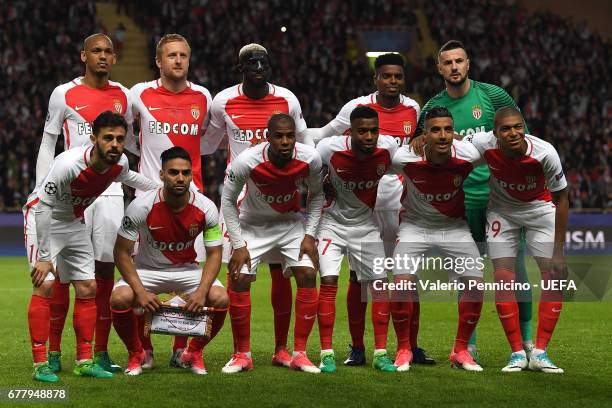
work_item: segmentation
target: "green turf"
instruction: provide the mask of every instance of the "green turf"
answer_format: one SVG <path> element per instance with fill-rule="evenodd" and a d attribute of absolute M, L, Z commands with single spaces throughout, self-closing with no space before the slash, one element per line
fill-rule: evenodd
<path fill-rule="evenodd" d="M 439 363 L 434 367 L 413 366 L 408 373 L 379 373 L 369 367 L 349 368 L 340 364 L 350 339 L 348 332 L 345 303 L 346 273 L 341 277 L 334 345 L 339 362 L 337 374 L 311 375 L 271 366 L 273 343 L 272 313 L 269 297 L 270 279 L 265 266 L 260 272 L 253 288 L 252 342 L 255 370 L 234 375 L 222 375 L 220 370 L 231 355 L 231 332 L 228 318 L 220 335 L 205 349 L 205 360 L 209 375 L 202 377 L 168 367 L 171 337 L 155 336 L 156 367 L 133 379 L 120 374 L 112 380 L 96 380 L 77 377 L 71 373 L 74 362 L 74 336 L 69 316 L 63 339 L 63 370 L 60 383 L 49 385 L 31 381 L 31 358 L 27 322 L 27 306 L 31 292 L 25 258 L 0 258 L 0 319 L 2 326 L 0 341 L 0 389 L 29 388 L 62 388 L 68 390 L 69 401 L 54 405 L 86 407 L 131 406 L 291 407 L 328 406 L 374 407 L 385 406 L 507 406 L 524 407 L 599 406 L 608 404 L 611 398 L 612 371 L 609 362 L 612 357 L 612 303 L 570 303 L 565 305 L 559 325 L 549 349 L 549 354 L 557 364 L 567 370 L 565 375 L 557 376 L 531 372 L 503 375 L 499 369 L 508 361 L 509 349 L 493 306 L 489 301 L 485 304 L 478 332 L 481 359 L 485 369 L 484 373 L 470 373 L 451 369 L 446 361 L 456 330 L 456 304 L 452 302 L 423 302 L 422 309 L 420 343 Z M 127 354 L 122 344 L 113 331 L 110 341 L 110 353 L 117 363 L 125 364 Z M 318 333 L 316 328 L 309 341 L 309 355 L 318 363 Z M 372 347 L 371 327 L 367 326 L 366 345 Z M 395 350 L 394 336 L 390 335 L 389 351 Z M 371 349 L 367 359 L 371 363 Z M 5 399 L 0 405 L 8 406 Z"/>

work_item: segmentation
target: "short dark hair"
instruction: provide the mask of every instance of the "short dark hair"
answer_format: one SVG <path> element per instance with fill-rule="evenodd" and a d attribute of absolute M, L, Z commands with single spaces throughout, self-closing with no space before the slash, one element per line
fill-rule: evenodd
<path fill-rule="evenodd" d="M 185 160 L 192 164 L 191 158 L 188 152 L 183 148 L 179 146 L 175 146 L 166 150 L 161 153 L 161 162 L 162 166 L 168 161 L 174 159 L 180 158 Z"/>
<path fill-rule="evenodd" d="M 405 70 L 405 60 L 400 54 L 396 53 L 387 53 L 381 55 L 377 57 L 374 63 L 375 70 L 378 70 L 381 66 L 388 65 L 394 65 L 401 66 Z"/>
<path fill-rule="evenodd" d="M 97 136 L 102 128 L 107 127 L 121 127 L 127 132 L 128 125 L 125 119 L 122 115 L 115 112 L 108 110 L 110 111 L 105 111 L 98 115 L 94 120 L 92 124 L 92 133 Z"/>
<path fill-rule="evenodd" d="M 441 53 L 447 51 L 455 49 L 463 49 L 466 53 L 466 55 L 468 55 L 467 50 L 463 43 L 461 41 L 452 39 L 448 41 L 440 47 L 438 54 L 438 58 L 439 57 Z"/>
<path fill-rule="evenodd" d="M 427 112 L 425 116 L 425 121 L 435 118 L 448 117 L 452 119 L 453 119 L 453 117 L 451 113 L 446 107 L 437 106 L 427 111 Z"/>
<path fill-rule="evenodd" d="M 278 114 L 273 114 L 269 119 L 267 125 L 268 130 L 270 131 L 270 129 L 274 126 L 280 121 L 289 121 L 295 128 L 295 122 L 293 118 L 289 115 L 284 113 L 276 113 Z"/>
<path fill-rule="evenodd" d="M 509 116 L 519 116 L 523 118 L 521 111 L 517 108 L 513 106 L 505 106 L 500 108 L 495 112 L 494 119 L 494 127 L 497 127 L 497 124 L 500 120 Z"/>
<path fill-rule="evenodd" d="M 378 114 L 375 110 L 370 107 L 363 105 L 357 107 L 351 112 L 350 116 L 350 120 L 351 122 L 356 119 L 371 119 L 375 118 L 378 119 Z"/>

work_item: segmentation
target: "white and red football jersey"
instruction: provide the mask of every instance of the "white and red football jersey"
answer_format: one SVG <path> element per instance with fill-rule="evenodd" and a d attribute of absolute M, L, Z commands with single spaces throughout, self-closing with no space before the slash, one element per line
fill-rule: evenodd
<path fill-rule="evenodd" d="M 83 220 L 85 210 L 103 193 L 113 181 L 123 182 L 133 187 L 137 187 L 144 190 L 156 188 L 157 184 L 141 175 L 130 170 L 127 157 L 123 154 L 118 163 L 110 166 L 104 173 L 97 173 L 90 165 L 93 145 L 73 148 L 58 155 L 53 162 L 49 173 L 41 185 L 36 189 L 37 199 L 28 205 L 35 205 L 39 200 L 52 207 L 52 227 L 57 227 L 59 232 L 67 232 L 65 224 L 78 220 Z"/>
<path fill-rule="evenodd" d="M 406 210 L 402 214 L 402 219 L 414 224 L 428 228 L 439 228 L 448 227 L 452 222 L 463 220 L 465 216 L 463 183 L 474 167 L 483 162 L 480 153 L 468 142 L 454 140 L 451 149 L 451 157 L 445 165 L 435 165 L 415 153 L 407 146 L 400 147 L 393 159 L 393 169 L 405 176 L 407 191 L 401 203 Z"/>
<path fill-rule="evenodd" d="M 490 170 L 491 175 L 489 183 L 491 189 L 489 203 L 489 209 L 510 209 L 517 210 L 534 209 L 552 206 L 552 197 L 550 193 L 562 190 L 567 187 L 567 183 L 558 153 L 550 143 L 531 135 L 525 135 L 527 150 L 525 156 L 518 159 L 505 156 L 499 148 L 496 136 L 491 132 L 481 132 L 474 135 L 469 139 L 482 155 Z"/>
<path fill-rule="evenodd" d="M 192 161 L 193 180 L 198 190 L 203 191 L 203 185 L 201 163 L 201 148 L 202 138 L 209 121 L 212 98 L 210 92 L 202 86 L 187 82 L 188 87 L 178 93 L 171 92 L 163 87 L 160 79 L 137 84 L 130 89 L 130 98 L 135 116 L 139 114 L 140 128 L 139 140 L 140 152 L 135 148 L 135 143 L 127 143 L 126 148 L 136 154 L 140 155 L 139 171 L 150 179 L 155 180 L 159 179 L 159 172 L 161 168 L 161 153 L 174 146 L 180 146 L 188 152 Z"/>
<path fill-rule="evenodd" d="M 49 101 L 48 112 L 44 129 L 46 133 L 57 135 L 63 134 L 65 151 L 74 147 L 91 145 L 90 136 L 92 132 L 92 124 L 95 118 L 104 111 L 112 111 L 123 115 L 128 123 L 128 137 L 131 132 L 133 117 L 130 107 L 127 88 L 117 82 L 109 81 L 106 87 L 99 89 L 91 88 L 84 85 L 81 76 L 67 83 L 57 86 L 52 93 Z M 123 195 L 120 183 L 115 183 L 104 194 L 109 195 Z"/>
<path fill-rule="evenodd" d="M 377 92 L 369 95 L 358 97 L 346 103 L 330 124 L 338 134 L 345 134 L 350 128 L 350 114 L 357 106 L 367 106 L 377 111 L 379 118 L 379 134 L 393 137 L 399 146 L 407 144 L 415 134 L 420 108 L 416 101 L 404 95 L 400 95 L 400 103 L 392 108 L 384 108 L 377 103 Z M 381 180 L 378 190 L 378 196 L 376 208 L 380 210 L 399 210 L 401 206 L 400 198 L 402 194 L 402 180 L 396 175 L 387 175 Z"/>
<path fill-rule="evenodd" d="M 260 143 L 266 141 L 268 119 L 274 114 L 285 113 L 295 120 L 297 140 L 301 143 L 300 137 L 307 128 L 298 99 L 290 90 L 279 86 L 269 84 L 269 93 L 261 99 L 251 99 L 242 92 L 242 84 L 238 84 L 222 91 L 215 96 L 212 105 L 210 126 L 206 136 L 214 139 L 211 143 L 216 146 L 225 131 L 228 137 L 230 154 L 227 160 L 232 161 L 247 148 Z"/>
<path fill-rule="evenodd" d="M 187 206 L 179 212 L 175 212 L 167 205 L 163 195 L 163 188 L 148 191 L 138 196 L 128 207 L 118 234 L 127 239 L 140 242 L 138 253 L 135 257 L 135 266 L 142 269 L 172 272 L 199 268 L 194 246 L 197 236 L 204 231 L 204 245 L 210 247 L 222 245 L 218 211 L 213 202 L 198 192 L 190 191 L 190 197 Z"/>
<path fill-rule="evenodd" d="M 323 197 L 321 185 L 321 159 L 315 148 L 299 143 L 295 144 L 292 160 L 282 168 L 276 167 L 270 160 L 268 154 L 270 143 L 264 142 L 245 151 L 233 161 L 226 177 L 222 198 L 222 212 L 234 249 L 243 246 L 237 212 L 238 208 L 240 222 L 257 224 L 282 221 L 301 220 L 300 207 L 300 186 L 305 184 L 308 188 L 309 202 L 306 212 L 306 233 L 315 237 L 323 203 Z M 238 196 L 246 184 L 245 197 L 237 203 Z"/>
<path fill-rule="evenodd" d="M 320 141 L 317 146 L 317 150 L 321 156 L 323 165 L 328 167 L 328 173 L 330 180 L 336 191 L 336 198 L 323 208 L 323 212 L 342 224 L 359 224 L 370 218 L 376 203 L 379 182 L 390 169 L 393 157 L 398 148 L 397 144 L 394 139 L 388 136 L 379 136 L 376 151 L 371 155 L 364 159 L 357 158 L 351 149 L 351 136 L 333 136 Z"/>

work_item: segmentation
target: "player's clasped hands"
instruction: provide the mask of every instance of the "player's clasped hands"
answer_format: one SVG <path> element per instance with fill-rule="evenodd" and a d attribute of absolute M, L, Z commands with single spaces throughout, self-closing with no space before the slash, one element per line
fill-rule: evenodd
<path fill-rule="evenodd" d="M 42 285 L 46 278 L 49 273 L 54 273 L 53 265 L 51 261 L 42 261 L 38 260 L 35 265 L 31 272 L 31 276 L 34 287 L 38 287 Z"/>
<path fill-rule="evenodd" d="M 307 254 L 310 258 L 316 271 L 320 270 L 319 269 L 319 258 L 316 241 L 312 236 L 306 234 L 300 245 L 299 260 L 302 260 L 304 254 Z"/>
<path fill-rule="evenodd" d="M 238 279 L 241 269 L 245 264 L 250 271 L 251 267 L 251 259 L 250 254 L 246 246 L 233 250 L 230 261 L 228 265 L 228 270 L 233 280 L 234 279 Z"/>
<path fill-rule="evenodd" d="M 156 294 L 146 291 L 144 291 L 139 293 L 135 293 L 135 298 L 134 303 L 139 307 L 146 311 L 151 312 L 157 311 L 161 307 L 162 303 L 160 299 L 158 298 Z"/>

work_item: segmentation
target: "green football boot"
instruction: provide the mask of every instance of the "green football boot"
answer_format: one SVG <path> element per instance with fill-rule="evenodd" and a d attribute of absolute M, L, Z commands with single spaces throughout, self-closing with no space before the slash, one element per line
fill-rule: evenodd
<path fill-rule="evenodd" d="M 62 368 L 61 365 L 61 352 L 54 351 L 50 351 L 49 353 L 48 351 L 48 364 L 50 368 L 54 373 L 56 372 L 60 372 Z"/>
<path fill-rule="evenodd" d="M 75 375 L 79 376 L 99 378 L 113 378 L 114 374 L 110 372 L 106 371 L 100 366 L 91 360 L 85 360 L 76 366 L 73 371 Z"/>
<path fill-rule="evenodd" d="M 388 356 L 387 351 L 382 352 L 374 353 L 373 360 L 373 367 L 378 370 L 385 372 L 397 372 L 397 367 L 393 363 L 393 362 Z"/>
<path fill-rule="evenodd" d="M 108 372 L 114 373 L 122 371 L 121 367 L 113 362 L 110 357 L 107 351 L 103 351 L 95 353 L 94 358 L 94 362 L 98 365 L 103 369 Z"/>
<path fill-rule="evenodd" d="M 333 352 L 326 352 L 321 354 L 321 360 L 320 365 L 319 367 L 322 373 L 332 373 L 337 371 L 335 356 Z"/>
<path fill-rule="evenodd" d="M 59 378 L 53 371 L 49 366 L 48 362 L 42 362 L 40 363 L 35 363 L 34 365 L 33 378 L 38 381 L 45 382 L 58 382 Z"/>

